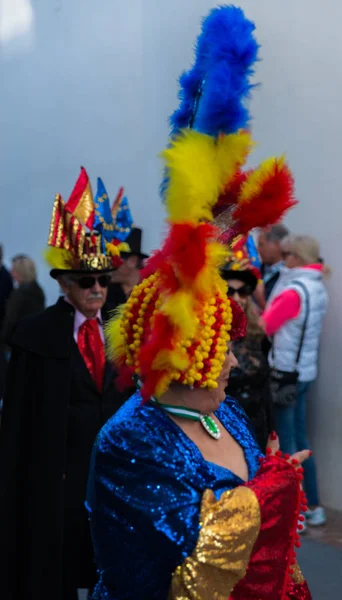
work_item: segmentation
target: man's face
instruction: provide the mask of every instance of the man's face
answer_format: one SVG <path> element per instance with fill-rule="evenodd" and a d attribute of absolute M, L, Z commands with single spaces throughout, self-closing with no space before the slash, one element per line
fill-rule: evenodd
<path fill-rule="evenodd" d="M 102 309 L 107 297 L 108 285 L 110 281 L 110 274 L 76 274 L 70 276 L 70 283 L 63 280 L 63 278 L 59 281 L 61 288 L 68 297 L 73 306 L 88 318 L 92 318 L 96 316 L 97 312 Z"/>
<path fill-rule="evenodd" d="M 276 263 L 280 261 L 282 257 L 280 242 L 271 241 L 267 240 L 267 239 L 264 233 L 260 233 L 258 240 L 258 249 L 262 262 L 266 265 L 271 265 Z"/>

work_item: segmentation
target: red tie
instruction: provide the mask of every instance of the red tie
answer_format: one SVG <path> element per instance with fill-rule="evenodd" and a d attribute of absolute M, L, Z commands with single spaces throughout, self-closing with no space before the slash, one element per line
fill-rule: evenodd
<path fill-rule="evenodd" d="M 105 362 L 105 354 L 104 345 L 99 331 L 99 327 L 97 319 L 91 319 L 84 322 L 79 329 L 78 338 L 78 348 L 91 375 L 99 390 L 102 391 Z"/>

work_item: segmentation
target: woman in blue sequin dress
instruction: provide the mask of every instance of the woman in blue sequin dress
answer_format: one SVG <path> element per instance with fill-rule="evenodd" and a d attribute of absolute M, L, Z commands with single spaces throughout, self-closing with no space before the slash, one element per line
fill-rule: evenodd
<path fill-rule="evenodd" d="M 192 598 L 211 600 L 261 598 L 265 600 L 311 598 L 297 565 L 293 571 L 288 557 L 293 551 L 297 514 L 296 499 L 300 493 L 294 467 L 288 461 L 273 455 L 277 448 L 277 440 L 271 442 L 273 452 L 261 465 L 262 456 L 243 409 L 232 398 L 226 398 L 212 416 L 223 434 L 218 442 L 209 436 L 199 422 L 172 415 L 164 410 L 162 398 L 159 405 L 149 401 L 143 406 L 138 391 L 102 429 L 95 445 L 90 472 L 87 503 L 99 577 L 93 600 L 184 600 Z M 180 392 L 180 405 L 202 407 L 207 413 L 214 403 L 212 398 L 204 398 L 202 390 L 182 393 L 178 389 L 171 394 L 172 405 L 176 407 L 175 396 Z M 301 460 L 307 456 L 303 453 L 297 457 Z"/>
<path fill-rule="evenodd" d="M 130 385 L 134 376 L 140 389 L 101 430 L 94 448 L 90 470 L 87 504 L 99 578 L 94 600 L 310 600 L 310 593 L 296 562 L 294 548 L 298 543 L 297 522 L 305 501 L 301 488 L 302 462 L 309 455 L 306 450 L 291 458 L 280 456 L 276 433 L 272 437 L 266 458 L 262 456 L 242 408 L 232 398 L 225 398 L 225 389 L 235 358 L 230 352 L 230 341 L 239 338 L 245 331 L 244 313 L 227 295 L 227 286 L 219 274 L 231 237 L 267 221 L 267 206 L 273 220 L 293 204 L 293 181 L 284 159 L 271 158 L 253 171 L 241 171 L 252 146 L 245 100 L 251 86 L 249 80 L 259 48 L 253 36 L 254 26 L 237 7 L 214 8 L 203 25 L 193 69 L 182 77 L 181 105 L 172 118 L 172 136 L 164 157 L 166 172 L 163 191 L 170 229 L 161 249 L 152 255 L 143 273 L 143 279 L 107 330 L 108 347 L 120 374 L 122 384 Z"/>

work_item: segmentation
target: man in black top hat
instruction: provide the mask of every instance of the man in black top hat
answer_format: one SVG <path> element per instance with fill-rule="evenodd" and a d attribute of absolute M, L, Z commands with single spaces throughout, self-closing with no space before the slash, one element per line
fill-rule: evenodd
<path fill-rule="evenodd" d="M 130 252 L 121 252 L 121 256 L 123 263 L 112 275 L 111 282 L 108 289 L 107 304 L 108 310 L 113 310 L 118 306 L 125 303 L 130 295 L 133 287 L 139 283 L 140 279 L 140 274 L 143 262 L 148 256 L 141 251 L 142 241 L 142 230 L 138 228 L 133 228 L 126 241 L 130 248 Z"/>
<path fill-rule="evenodd" d="M 101 236 L 93 231 L 87 232 L 75 216 L 68 212 L 61 197 L 56 197 L 49 237 L 51 273 L 64 291 L 64 296 L 40 315 L 24 319 L 17 328 L 11 342 L 12 350 L 0 437 L 0 576 L 2 600 L 18 600 L 24 598 L 38 600 L 77 600 L 77 588 L 91 588 L 97 583 L 86 511 L 84 505 L 90 456 L 97 433 L 126 399 L 115 387 L 116 375 L 105 356 L 103 327 L 108 315 L 104 307 L 111 274 L 117 263 L 118 256 L 111 254 L 116 248 L 108 249 Z"/>

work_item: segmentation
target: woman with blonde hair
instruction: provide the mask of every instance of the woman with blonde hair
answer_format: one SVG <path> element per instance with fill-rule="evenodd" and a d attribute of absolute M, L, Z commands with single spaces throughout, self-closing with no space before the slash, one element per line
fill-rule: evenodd
<path fill-rule="evenodd" d="M 320 247 L 318 241 L 312 237 L 304 235 L 288 236 L 282 243 L 285 266 L 260 321 L 266 333 L 274 341 L 269 356 L 269 361 L 271 368 L 271 386 L 274 401 L 277 432 L 279 436 L 281 449 L 286 453 L 292 453 L 308 446 L 306 415 L 308 392 L 317 375 L 319 343 L 323 318 L 327 309 L 328 297 L 323 278 L 329 271 L 320 256 Z M 305 464 L 304 483 L 310 509 L 307 513 L 308 523 L 314 526 L 324 524 L 326 520 L 324 509 L 320 506 L 315 463 L 312 456 Z M 294 393 L 287 393 L 295 384 Z"/>
<path fill-rule="evenodd" d="M 38 313 L 44 310 L 45 306 L 45 298 L 44 293 L 36 280 L 36 269 L 35 264 L 32 259 L 24 254 L 15 256 L 12 260 L 12 268 L 11 272 L 13 279 L 16 283 L 16 288 L 12 292 L 7 303 L 5 316 L 2 329 L 1 336 L 3 342 L 9 345 L 13 333 L 18 322 L 25 317 Z"/>

